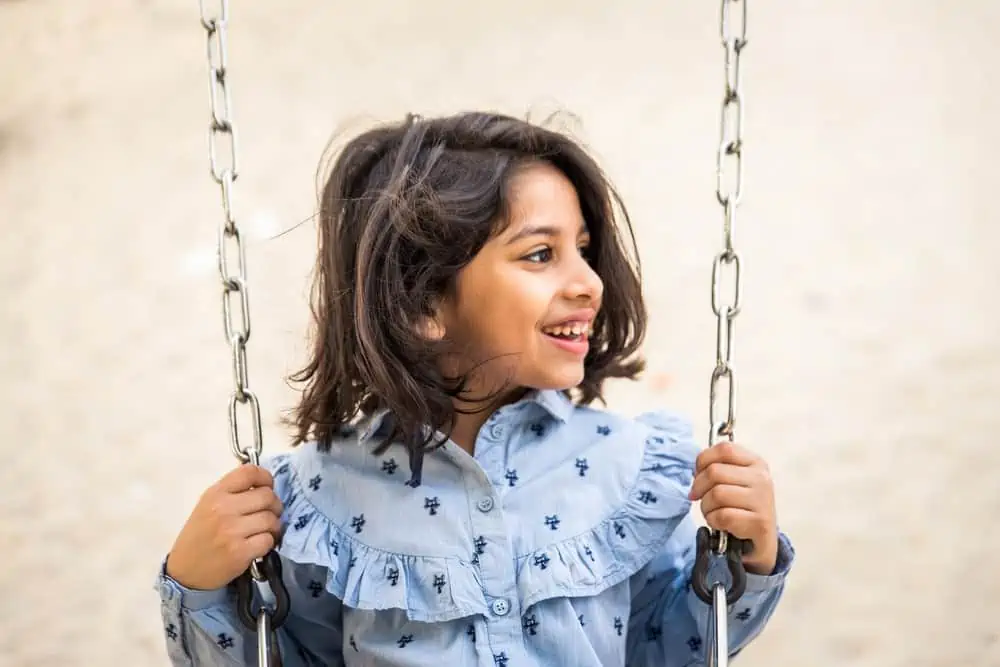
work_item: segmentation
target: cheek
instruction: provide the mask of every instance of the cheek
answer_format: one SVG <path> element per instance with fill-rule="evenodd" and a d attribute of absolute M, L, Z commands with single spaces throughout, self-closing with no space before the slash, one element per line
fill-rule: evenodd
<path fill-rule="evenodd" d="M 511 271 L 496 273 L 487 290 L 467 294 L 465 323 L 467 330 L 476 332 L 476 338 L 486 343 L 489 348 L 497 352 L 509 352 L 524 351 L 525 347 L 531 345 L 539 326 L 547 317 L 551 294 L 544 281 L 524 271 Z"/>
<path fill-rule="evenodd" d="M 535 331 L 547 318 L 553 292 L 542 277 L 521 271 L 502 283 L 503 288 L 499 293 L 500 298 L 495 301 L 495 306 L 492 310 L 492 320 L 496 322 L 507 323 L 523 335 Z"/>

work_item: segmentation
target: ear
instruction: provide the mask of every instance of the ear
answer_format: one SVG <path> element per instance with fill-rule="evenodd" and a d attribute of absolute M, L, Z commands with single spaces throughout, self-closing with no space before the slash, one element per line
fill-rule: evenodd
<path fill-rule="evenodd" d="M 446 329 L 439 316 L 423 316 L 416 322 L 416 329 L 418 334 L 422 337 L 428 340 L 437 342 L 442 340 L 445 335 Z"/>
<path fill-rule="evenodd" d="M 430 313 L 419 317 L 415 325 L 416 331 L 421 337 L 429 341 L 439 342 L 444 339 L 447 330 L 446 321 L 446 314 L 443 307 L 442 299 L 438 298 L 432 302 Z"/>
<path fill-rule="evenodd" d="M 445 295 L 436 295 L 431 301 L 429 313 L 418 318 L 415 327 L 417 334 L 429 341 L 439 342 L 444 340 L 450 328 L 449 324 L 454 322 L 453 304 L 452 299 Z"/>

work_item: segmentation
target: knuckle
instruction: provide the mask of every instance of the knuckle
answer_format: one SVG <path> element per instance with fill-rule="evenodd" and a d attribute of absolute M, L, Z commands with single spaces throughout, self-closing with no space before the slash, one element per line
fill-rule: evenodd
<path fill-rule="evenodd" d="M 705 467 L 705 463 L 708 457 L 710 449 L 705 449 L 698 453 L 695 459 L 695 464 L 696 470 L 700 470 Z"/>
<path fill-rule="evenodd" d="M 249 464 L 243 464 L 241 472 L 241 481 L 242 481 L 249 486 L 259 475 L 257 466 L 247 463 Z"/>
<path fill-rule="evenodd" d="M 228 539 L 223 542 L 223 550 L 226 558 L 229 562 L 237 564 L 242 563 L 245 558 L 244 548 L 240 541 L 235 539 Z"/>
<path fill-rule="evenodd" d="M 252 484 L 257 480 L 261 478 L 261 473 L 262 469 L 257 465 L 250 463 L 242 464 L 242 478 L 248 485 Z"/>
<path fill-rule="evenodd" d="M 265 497 L 265 502 L 266 506 L 277 514 L 281 514 L 284 508 L 282 501 L 274 492 L 269 489 Z"/>
<path fill-rule="evenodd" d="M 713 463 L 708 466 L 705 470 L 705 476 L 709 481 L 717 484 L 720 480 L 721 467 L 717 463 Z"/>
<path fill-rule="evenodd" d="M 724 459 L 728 459 L 732 457 L 734 453 L 734 446 L 731 442 L 727 441 L 723 441 L 715 445 L 716 448 L 718 448 L 718 452 Z"/>
<path fill-rule="evenodd" d="M 255 556 L 262 556 L 275 547 L 275 539 L 273 534 L 269 533 L 263 533 L 260 538 L 259 543 L 259 547 Z"/>

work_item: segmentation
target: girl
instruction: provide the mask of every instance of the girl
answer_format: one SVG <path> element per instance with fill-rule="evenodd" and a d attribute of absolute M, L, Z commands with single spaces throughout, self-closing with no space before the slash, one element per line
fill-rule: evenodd
<path fill-rule="evenodd" d="M 277 632 L 285 666 L 476 667 L 653 666 L 702 664 L 710 608 L 687 587 L 696 551 L 691 502 L 699 500 L 708 525 L 752 541 L 746 593 L 730 611 L 730 655 L 735 654 L 763 630 L 781 595 L 794 550 L 776 525 L 773 490 L 765 462 L 743 447 L 725 443 L 698 453 L 688 422 L 667 411 L 632 419 L 590 407 L 607 378 L 635 378 L 643 367 L 636 355 L 647 325 L 639 280 L 617 223 L 632 231 L 620 199 L 594 161 L 569 138 L 513 118 L 484 112 L 434 119 L 416 118 L 369 131 L 350 142 L 336 160 L 320 197 L 318 257 L 313 294 L 317 334 L 310 361 L 295 379 L 304 383 L 303 397 L 293 414 L 297 448 L 261 463 L 237 467 L 204 493 L 162 565 L 159 582 L 168 653 L 175 666 L 256 664 L 256 636 L 241 625 L 229 583 L 277 544 L 292 611 Z"/>

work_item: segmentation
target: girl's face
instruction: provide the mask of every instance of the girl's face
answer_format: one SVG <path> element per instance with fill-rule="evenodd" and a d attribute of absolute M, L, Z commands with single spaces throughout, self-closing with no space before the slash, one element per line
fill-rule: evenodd
<path fill-rule="evenodd" d="M 574 186 L 559 170 L 545 163 L 526 167 L 512 179 L 511 219 L 507 229 L 489 240 L 471 262 L 458 274 L 454 293 L 440 308 L 438 324 L 462 353 L 444 363 L 448 374 L 470 372 L 478 363 L 487 362 L 473 373 L 471 389 L 477 393 L 496 390 L 508 382 L 515 388 L 551 389 L 562 390 L 577 386 L 584 378 L 584 359 L 588 351 L 588 331 L 601 305 L 603 283 L 584 258 L 590 240 Z"/>

